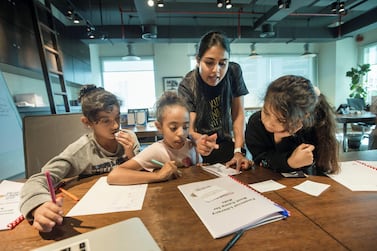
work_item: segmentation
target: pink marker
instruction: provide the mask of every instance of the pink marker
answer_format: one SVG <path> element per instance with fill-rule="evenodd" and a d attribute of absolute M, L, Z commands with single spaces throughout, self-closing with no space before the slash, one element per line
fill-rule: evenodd
<path fill-rule="evenodd" d="M 56 202 L 56 197 L 54 187 L 52 183 L 51 177 L 49 171 L 46 171 L 45 174 L 48 185 L 49 190 L 51 197 L 52 200 L 55 204 Z"/>

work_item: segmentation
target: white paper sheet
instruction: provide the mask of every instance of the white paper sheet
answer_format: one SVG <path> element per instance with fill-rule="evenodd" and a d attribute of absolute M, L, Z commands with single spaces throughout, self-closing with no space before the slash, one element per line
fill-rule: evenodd
<path fill-rule="evenodd" d="M 235 175 L 241 173 L 235 169 L 230 167 L 226 167 L 225 165 L 218 163 L 210 165 L 205 166 L 201 166 L 204 170 L 215 175 L 219 177 L 222 177 L 230 175 Z"/>
<path fill-rule="evenodd" d="M 307 180 L 298 185 L 293 187 L 294 188 L 301 191 L 314 196 L 318 196 L 329 187 L 330 187 L 330 185 Z"/>
<path fill-rule="evenodd" d="M 71 216 L 86 215 L 107 213 L 125 211 L 130 211 L 141 210 L 143 203 L 147 187 L 147 184 L 133 185 L 124 186 L 110 185 L 107 182 L 107 177 L 101 177 L 89 190 L 79 202 L 68 212 L 67 216 Z"/>
<path fill-rule="evenodd" d="M 340 166 L 341 168 L 339 174 L 328 174 L 328 176 L 346 187 L 352 191 L 377 191 L 377 161 L 362 161 L 358 160 L 356 161 L 350 161 L 340 162 Z"/>
<path fill-rule="evenodd" d="M 273 180 L 269 180 L 265 181 L 256 183 L 249 184 L 249 186 L 261 193 L 265 192 L 272 191 L 280 189 L 287 187 L 286 186 L 279 183 Z"/>
<path fill-rule="evenodd" d="M 17 182 L 5 180 L 0 183 L 0 230 L 8 229 L 7 225 L 12 222 L 18 217 L 21 216 L 21 212 L 19 210 L 20 192 L 24 184 L 24 183 Z"/>

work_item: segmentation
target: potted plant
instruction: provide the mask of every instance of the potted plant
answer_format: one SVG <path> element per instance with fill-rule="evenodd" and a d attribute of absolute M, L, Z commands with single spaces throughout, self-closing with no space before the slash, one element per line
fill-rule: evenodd
<path fill-rule="evenodd" d="M 367 95 L 367 91 L 364 85 L 364 78 L 366 74 L 370 71 L 370 64 L 359 64 L 356 68 L 352 67 L 349 71 L 346 72 L 346 76 L 351 78 L 350 88 L 350 92 L 348 102 L 349 105 L 353 104 L 354 108 L 358 108 L 356 110 L 365 110 L 365 99 Z M 359 149 L 363 135 L 363 133 L 351 133 L 347 135 L 348 141 L 348 148 Z M 362 132 L 364 131 L 363 127 L 367 125 L 359 123 L 352 123 L 351 127 L 353 131 Z"/>
<path fill-rule="evenodd" d="M 364 86 L 364 77 L 370 70 L 370 64 L 359 64 L 356 68 L 352 67 L 351 70 L 347 71 L 346 74 L 347 77 L 351 77 L 351 81 L 350 88 L 351 93 L 349 95 L 350 98 L 361 98 L 365 99 L 367 95 L 367 92 Z"/>

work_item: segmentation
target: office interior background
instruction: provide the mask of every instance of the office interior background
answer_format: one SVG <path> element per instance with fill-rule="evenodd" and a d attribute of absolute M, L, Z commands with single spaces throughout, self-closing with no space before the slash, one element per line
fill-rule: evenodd
<path fill-rule="evenodd" d="M 367 103 L 371 103 L 371 97 L 377 95 L 377 1 L 355 0 L 342 1 L 326 0 L 258 1 L 247 0 L 231 1 L 232 7 L 227 9 L 225 5 L 219 9 L 216 1 L 175 0 L 164 1 L 164 7 L 148 6 L 148 0 L 109 1 L 93 0 L 80 1 L 48 1 L 52 5 L 62 58 L 64 75 L 71 112 L 79 112 L 80 108 L 76 101 L 80 87 L 84 84 L 90 83 L 102 86 L 118 95 L 122 101 L 122 114 L 133 108 L 152 108 L 157 98 L 167 89 L 166 80 L 178 80 L 196 66 L 195 56 L 196 44 L 204 33 L 210 30 L 223 30 L 232 42 L 230 60 L 240 63 L 250 94 L 245 97 L 245 107 L 260 107 L 264 91 L 269 82 L 283 74 L 296 74 L 305 76 L 318 86 L 335 108 L 346 101 L 349 94 L 350 78 L 346 77 L 346 72 L 359 64 L 370 63 L 372 71 L 367 75 L 368 92 Z M 24 171 L 22 136 L 22 117 L 38 114 L 50 114 L 49 98 L 41 68 L 41 63 L 30 1 L 22 0 L 9 0 L 0 2 L 0 64 L 2 88 L 2 124 L 10 129 L 2 132 L 3 140 L 0 151 L 0 179 L 9 178 Z M 34 98 L 34 105 L 20 101 L 25 96 Z M 63 99 L 56 98 L 56 106 L 63 106 Z M 68 9 L 72 11 L 73 17 L 66 16 Z M 128 56 L 138 56 L 137 60 L 131 61 Z M 78 24 L 73 23 L 75 15 L 79 20 Z M 8 122 L 13 119 L 17 120 L 16 125 Z M 10 98 L 13 104 L 8 108 Z"/>

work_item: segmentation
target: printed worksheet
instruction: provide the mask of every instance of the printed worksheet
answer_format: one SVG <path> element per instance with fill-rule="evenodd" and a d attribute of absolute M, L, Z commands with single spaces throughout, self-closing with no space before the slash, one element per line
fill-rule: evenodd
<path fill-rule="evenodd" d="M 24 184 L 24 183 L 17 182 L 5 180 L 0 183 L 0 230 L 4 230 L 9 229 L 7 225 L 17 219 L 22 214 L 19 210 L 20 192 Z"/>
<path fill-rule="evenodd" d="M 101 177 L 89 190 L 79 202 L 70 210 L 66 216 L 73 216 L 97 214 L 116 212 L 125 211 L 130 211 L 141 210 L 143 203 L 147 187 L 147 184 L 133 185 L 124 186 L 112 185 L 107 184 L 107 177 Z"/>

